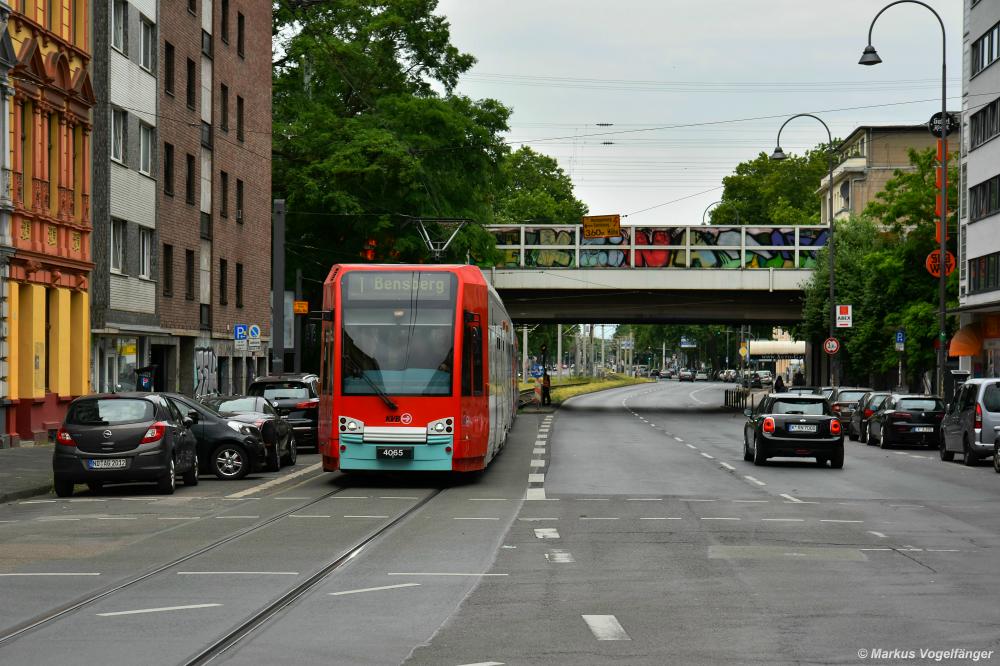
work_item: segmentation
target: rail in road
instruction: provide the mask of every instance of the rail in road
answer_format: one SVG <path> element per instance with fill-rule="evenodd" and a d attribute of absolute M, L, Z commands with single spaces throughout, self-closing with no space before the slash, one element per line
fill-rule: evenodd
<path fill-rule="evenodd" d="M 485 227 L 496 239 L 497 248 L 503 255 L 496 268 L 598 268 L 621 269 L 650 268 L 759 269 L 811 269 L 816 267 L 818 251 L 825 245 L 830 230 L 824 226 L 670 226 L 622 225 L 620 235 L 612 238 L 583 238 L 582 225 L 492 225 Z"/>

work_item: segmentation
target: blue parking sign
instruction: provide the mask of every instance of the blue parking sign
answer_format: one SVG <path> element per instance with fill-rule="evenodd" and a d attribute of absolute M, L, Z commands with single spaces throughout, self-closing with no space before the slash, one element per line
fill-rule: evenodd
<path fill-rule="evenodd" d="M 234 324 L 234 340 L 246 340 L 248 337 L 248 325 L 244 324 Z"/>
<path fill-rule="evenodd" d="M 895 337 L 895 343 L 900 344 L 905 343 L 905 330 L 897 330 Z"/>

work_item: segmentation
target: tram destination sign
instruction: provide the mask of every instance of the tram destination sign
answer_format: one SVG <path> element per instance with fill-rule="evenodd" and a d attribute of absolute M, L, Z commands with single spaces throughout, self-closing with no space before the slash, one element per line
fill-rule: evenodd
<path fill-rule="evenodd" d="M 354 271 L 345 276 L 348 298 L 362 300 L 409 300 L 416 297 L 424 301 L 433 300 L 447 301 L 451 298 L 453 275 L 443 272 L 426 272 Z"/>

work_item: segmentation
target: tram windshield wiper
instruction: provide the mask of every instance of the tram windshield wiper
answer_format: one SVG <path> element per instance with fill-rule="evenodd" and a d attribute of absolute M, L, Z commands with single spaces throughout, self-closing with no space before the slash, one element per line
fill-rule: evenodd
<path fill-rule="evenodd" d="M 349 362 L 356 373 L 370 386 L 373 391 L 390 409 L 394 410 L 399 409 L 397 405 L 381 387 L 368 376 L 357 361 L 348 354 L 343 357 Z"/>

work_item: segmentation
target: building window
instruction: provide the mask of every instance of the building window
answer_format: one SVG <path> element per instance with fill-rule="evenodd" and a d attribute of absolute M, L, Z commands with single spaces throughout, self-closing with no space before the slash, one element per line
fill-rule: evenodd
<path fill-rule="evenodd" d="M 966 232 L 967 227 L 963 224 L 959 224 L 959 253 L 958 262 L 960 269 L 959 281 L 965 281 L 967 277 L 966 268 L 967 247 L 966 242 L 967 235 Z"/>
<path fill-rule="evenodd" d="M 244 57 L 245 53 L 245 18 L 242 13 L 238 13 L 237 22 L 237 52 L 240 57 Z"/>
<path fill-rule="evenodd" d="M 236 221 L 242 224 L 244 219 L 244 184 L 242 180 L 237 179 L 236 184 Z"/>
<path fill-rule="evenodd" d="M 125 265 L 125 251 L 127 232 L 126 222 L 124 220 L 112 219 L 111 224 L 110 253 L 110 269 L 115 272 L 123 272 Z"/>
<path fill-rule="evenodd" d="M 165 93 L 173 96 L 175 88 L 175 54 L 174 47 L 170 42 L 165 42 L 164 63 L 164 89 Z"/>
<path fill-rule="evenodd" d="M 236 263 L 235 277 L 236 307 L 241 308 L 243 307 L 243 265 L 240 263 Z"/>
<path fill-rule="evenodd" d="M 241 96 L 237 96 L 237 111 L 236 109 L 237 117 L 236 121 L 237 127 L 237 137 L 239 141 L 244 141 L 244 100 Z"/>
<path fill-rule="evenodd" d="M 220 305 L 227 305 L 228 299 L 228 287 L 227 283 L 228 279 L 228 262 L 224 259 L 220 259 L 219 270 L 219 301 Z"/>
<path fill-rule="evenodd" d="M 171 297 L 173 294 L 173 246 L 169 244 L 163 244 L 163 260 L 161 268 L 161 272 L 163 293 L 164 297 Z"/>
<path fill-rule="evenodd" d="M 202 121 L 201 126 L 201 144 L 202 146 L 211 150 L 213 146 L 213 137 L 212 126 L 209 122 Z"/>
<path fill-rule="evenodd" d="M 982 256 L 968 260 L 969 293 L 972 294 L 1000 290 L 1000 252 Z"/>
<path fill-rule="evenodd" d="M 186 190 L 186 202 L 193 205 L 195 202 L 195 157 L 188 153 L 186 156 L 187 169 L 185 186 Z"/>
<path fill-rule="evenodd" d="M 196 15 L 197 11 L 196 2 L 196 0 L 188 0 L 188 11 L 192 14 Z"/>
<path fill-rule="evenodd" d="M 212 238 L 212 219 L 210 213 L 200 212 L 200 235 L 202 239 L 211 240 Z"/>
<path fill-rule="evenodd" d="M 999 135 L 1000 135 L 1000 97 L 987 104 L 981 109 L 970 116 L 970 136 L 971 150 L 973 150 Z"/>
<path fill-rule="evenodd" d="M 221 83 L 220 92 L 220 107 L 219 111 L 220 115 L 220 129 L 225 132 L 228 132 L 228 110 L 229 90 L 227 85 Z"/>
<path fill-rule="evenodd" d="M 152 240 L 153 236 L 152 230 L 143 228 L 139 232 L 139 276 L 145 278 L 150 278 L 152 274 L 151 267 Z"/>
<path fill-rule="evenodd" d="M 1000 174 L 969 188 L 969 217 L 972 222 L 1000 213 Z"/>
<path fill-rule="evenodd" d="M 194 300 L 195 296 L 195 254 L 193 250 L 185 250 L 185 296 L 187 300 Z"/>
<path fill-rule="evenodd" d="M 124 162 L 125 156 L 126 127 L 127 115 L 125 111 L 120 109 L 112 108 L 111 113 L 111 158 L 116 161 L 120 162 Z"/>
<path fill-rule="evenodd" d="M 151 175 L 152 171 L 152 164 L 153 128 L 144 124 L 140 124 L 140 158 L 139 171 L 144 174 Z"/>
<path fill-rule="evenodd" d="M 127 34 L 126 30 L 127 20 L 127 0 L 113 0 L 112 11 L 112 30 L 111 41 L 112 47 L 124 54 L 128 52 L 126 42 Z"/>
<path fill-rule="evenodd" d="M 220 217 L 228 217 L 228 193 L 229 177 L 227 172 L 221 170 L 220 175 Z"/>
<path fill-rule="evenodd" d="M 155 32 L 153 24 L 142 18 L 140 26 L 140 66 L 149 71 L 153 71 L 154 55 L 154 51 L 156 47 L 156 41 Z"/>
<path fill-rule="evenodd" d="M 967 175 L 967 164 L 963 163 L 960 170 L 959 190 L 960 194 L 959 211 L 959 217 L 964 220 L 968 215 L 968 198 Z"/>
<path fill-rule="evenodd" d="M 165 194 L 172 196 L 174 192 L 174 146 L 169 143 L 164 143 L 164 156 L 163 179 L 163 189 Z"/>
<path fill-rule="evenodd" d="M 988 30 L 979 38 L 972 43 L 971 50 L 971 75 L 974 76 L 996 61 L 1000 55 L 1000 22 Z"/>
<path fill-rule="evenodd" d="M 196 105 L 196 66 L 194 61 L 190 59 L 187 59 L 187 72 L 186 95 L 187 106 L 192 109 L 194 109 Z"/>
<path fill-rule="evenodd" d="M 200 327 L 205 330 L 211 329 L 211 308 L 210 304 L 200 304 Z"/>
<path fill-rule="evenodd" d="M 202 32 L 202 54 L 211 59 L 213 56 L 213 51 L 212 38 L 211 34 L 204 30 Z"/>
<path fill-rule="evenodd" d="M 229 43 L 229 0 L 221 0 L 220 23 L 220 37 L 223 42 L 227 44 Z"/>

